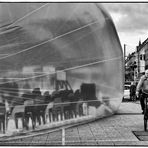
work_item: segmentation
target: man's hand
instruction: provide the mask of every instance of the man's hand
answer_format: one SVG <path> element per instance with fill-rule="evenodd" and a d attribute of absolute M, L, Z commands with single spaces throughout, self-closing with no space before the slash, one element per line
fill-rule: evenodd
<path fill-rule="evenodd" d="M 139 92 L 137 90 L 136 93 L 137 99 L 139 96 Z"/>

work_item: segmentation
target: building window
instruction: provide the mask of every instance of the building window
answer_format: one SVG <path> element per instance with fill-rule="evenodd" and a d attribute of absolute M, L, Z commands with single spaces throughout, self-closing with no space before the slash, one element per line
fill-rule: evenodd
<path fill-rule="evenodd" d="M 145 54 L 141 54 L 140 56 L 140 60 L 145 60 Z"/>
<path fill-rule="evenodd" d="M 143 60 L 146 60 L 146 57 L 144 53 L 143 58 Z"/>
<path fill-rule="evenodd" d="M 145 69 L 148 69 L 148 65 L 147 66 L 146 64 Z"/>
<path fill-rule="evenodd" d="M 142 53 L 140 56 L 140 60 L 142 60 Z"/>

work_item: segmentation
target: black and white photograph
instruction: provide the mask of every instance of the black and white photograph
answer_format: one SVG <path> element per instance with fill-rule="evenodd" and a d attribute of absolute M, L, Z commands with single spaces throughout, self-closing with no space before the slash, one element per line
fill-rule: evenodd
<path fill-rule="evenodd" d="M 148 2 L 108 1 L 109 2 L 77 1 L 62 1 L 46 1 L 18 2 L 4 1 L 0 3 L 0 146 L 112 146 L 148 146 L 148 62 Z"/>

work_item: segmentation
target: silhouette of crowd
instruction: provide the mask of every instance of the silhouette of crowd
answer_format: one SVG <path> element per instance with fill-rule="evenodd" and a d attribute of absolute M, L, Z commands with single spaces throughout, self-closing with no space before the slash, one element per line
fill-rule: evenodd
<path fill-rule="evenodd" d="M 47 91 L 42 94 L 40 88 L 35 88 L 31 91 L 26 89 L 22 95 L 20 97 L 19 92 L 19 88 L 16 82 L 8 83 L 7 82 L 2 84 L 0 88 L 1 92 L 1 98 L 3 98 L 3 102 L 1 104 L 1 108 L 5 106 L 6 102 L 8 103 L 9 107 L 10 108 L 3 112 L 8 116 L 5 118 L 9 119 L 9 116 L 13 115 L 15 122 L 16 128 L 18 128 L 18 119 L 21 118 L 22 120 L 22 124 L 23 128 L 29 129 L 29 118 L 31 119 L 32 123 L 32 128 L 35 129 L 36 125 L 39 124 L 39 125 L 44 124 L 48 121 L 46 120 L 49 119 L 48 123 L 49 122 L 52 122 L 60 120 L 64 120 L 68 119 L 75 118 L 78 116 L 83 116 L 83 106 L 82 108 L 83 102 L 83 98 L 80 92 L 80 88 L 75 91 L 71 89 L 56 90 L 51 93 Z M 7 122 L 6 125 L 8 124 Z M 2 127 L 5 128 L 7 127 Z"/>
<path fill-rule="evenodd" d="M 65 120 L 74 118 L 79 117 L 84 115 L 84 109 L 83 105 L 85 104 L 86 105 L 85 101 L 90 100 L 90 99 L 97 100 L 97 99 L 95 95 L 95 84 L 91 84 L 87 85 L 86 84 L 82 84 L 80 88 L 74 91 L 72 89 L 68 89 L 68 86 L 63 89 L 59 90 L 54 90 L 51 94 L 49 91 L 41 92 L 41 89 L 38 87 L 31 89 L 29 85 L 25 82 L 25 87 L 23 87 L 25 91 L 20 96 L 18 84 L 15 82 L 11 82 L 11 83 L 4 80 L 5 83 L 1 84 L 0 88 L 0 92 L 2 100 L 0 106 L 0 112 L 4 114 L 3 115 L 0 120 L 3 125 L 3 131 L 4 133 L 6 129 L 8 124 L 9 118 L 11 116 L 13 117 L 15 122 L 16 128 L 20 128 L 18 123 L 19 117 L 22 121 L 22 127 L 28 130 L 29 128 L 29 119 L 31 119 L 32 125 L 32 129 L 36 128 L 37 124 L 40 125 L 61 120 Z M 95 105 L 98 103 L 96 102 L 89 102 L 90 104 Z M 6 121 L 6 124 L 3 122 Z M 7 108 L 6 106 L 7 103 Z"/>

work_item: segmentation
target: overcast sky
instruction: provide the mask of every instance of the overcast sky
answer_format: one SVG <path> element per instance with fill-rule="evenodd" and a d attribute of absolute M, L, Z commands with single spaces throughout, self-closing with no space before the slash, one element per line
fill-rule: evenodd
<path fill-rule="evenodd" d="M 124 44 L 128 45 L 126 47 L 126 54 L 130 53 L 134 51 L 139 42 L 140 39 L 142 42 L 148 38 L 148 3 L 105 3 L 103 5 L 110 14 L 113 20 L 117 30 L 121 42 L 122 48 Z"/>

